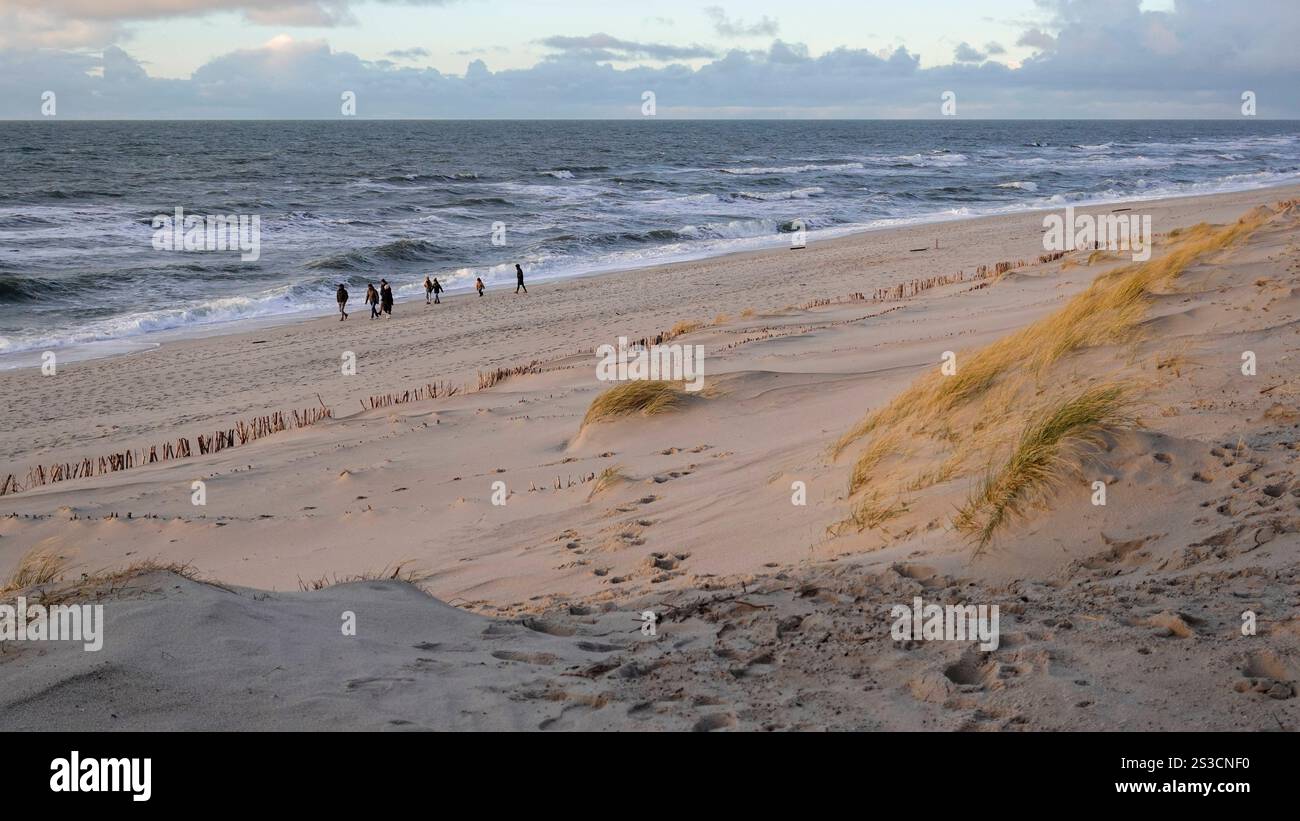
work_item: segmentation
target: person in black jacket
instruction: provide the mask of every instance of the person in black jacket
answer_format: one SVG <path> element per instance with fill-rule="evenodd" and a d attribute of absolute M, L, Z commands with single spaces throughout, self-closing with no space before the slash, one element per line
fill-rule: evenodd
<path fill-rule="evenodd" d="M 341 316 L 340 321 L 344 320 L 349 316 L 345 310 L 349 295 L 344 284 L 340 283 L 338 286 L 336 297 Z"/>
<path fill-rule="evenodd" d="M 391 288 L 385 279 L 381 279 L 380 296 L 382 310 L 385 315 L 391 316 L 394 298 Z"/>
<path fill-rule="evenodd" d="M 526 295 L 527 289 L 524 283 L 524 274 L 520 265 L 517 263 L 515 264 L 517 275 L 517 283 L 516 294 L 518 294 L 521 288 Z"/>

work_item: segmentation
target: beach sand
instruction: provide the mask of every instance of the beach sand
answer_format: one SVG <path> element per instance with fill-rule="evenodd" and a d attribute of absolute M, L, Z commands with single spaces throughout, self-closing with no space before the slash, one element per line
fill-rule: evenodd
<path fill-rule="evenodd" d="M 1253 219 L 1243 238 L 1203 253 L 1143 301 L 1136 335 L 1078 345 L 1016 389 L 1003 374 L 1003 412 L 988 398 L 925 421 L 939 445 L 901 424 L 893 450 L 851 494 L 849 480 L 871 437 L 832 454 L 837 439 L 956 353 L 958 373 L 975 351 L 1050 315 L 1129 258 L 1081 251 L 1043 264 L 1041 212 L 900 228 L 767 251 L 507 290 L 398 304 L 392 320 L 324 318 L 240 334 L 169 343 L 147 353 L 62 365 L 52 378 L 32 369 L 0 373 L 7 423 L 0 435 L 0 475 L 195 436 L 271 411 L 330 406 L 335 418 L 216 453 L 29 489 L 0 501 L 0 579 L 36 549 L 61 558 L 65 579 L 145 561 L 188 566 L 203 582 L 159 570 L 86 585 L 83 595 L 106 604 L 105 649 L 93 654 L 67 644 L 0 644 L 3 728 L 1046 729 L 1296 729 L 1300 628 L 1295 612 L 1300 523 L 1297 215 L 1295 187 L 1082 209 L 1152 214 L 1158 261 L 1183 248 L 1175 229 Z M 1096 452 L 1011 519 L 982 550 L 953 517 L 1012 447 L 1027 405 L 1114 380 L 1127 384 L 1140 425 L 1106 433 Z M 582 425 L 589 404 L 610 385 L 596 380 L 594 347 L 622 337 L 652 337 L 685 320 L 703 324 L 671 342 L 704 345 L 707 390 L 667 413 Z M 968 642 L 893 640 L 889 610 L 916 598 L 1000 605 L 1001 646 L 985 654 Z M 468 386 L 457 395 L 363 410 L 364 399 L 438 383 Z M 901 299 L 851 299 L 851 295 L 962 272 L 962 280 Z M 531 371 L 478 391 L 479 373 L 531 363 Z M 880 516 L 863 530 L 845 521 L 869 499 Z M 974 278 L 978 266 L 1027 261 L 1000 277 Z M 340 635 L 341 612 L 357 613 L 357 636 Z M 1241 635 L 1245 610 L 1259 617 L 1257 635 Z M 644 611 L 660 614 L 655 636 L 643 632 Z M 1243 351 L 1255 353 L 1257 375 L 1242 375 Z M 192 505 L 193 481 L 205 482 L 206 505 Z M 344 353 L 356 353 L 357 374 L 341 374 Z M 1098 479 L 1106 484 L 1106 505 L 1090 503 Z M 799 482 L 807 504 L 791 504 Z"/>

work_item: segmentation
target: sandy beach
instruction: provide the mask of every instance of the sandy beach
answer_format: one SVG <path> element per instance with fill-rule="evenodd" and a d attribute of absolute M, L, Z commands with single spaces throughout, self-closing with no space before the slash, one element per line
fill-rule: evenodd
<path fill-rule="evenodd" d="M 1300 626 L 1294 611 L 1300 568 L 1299 196 L 1300 186 L 1076 209 L 1101 216 L 1123 208 L 1151 216 L 1157 240 L 1150 265 L 1132 273 L 1141 298 L 1114 303 L 1136 264 L 1125 254 L 1077 250 L 1043 263 L 1043 212 L 903 227 L 771 250 L 507 289 L 397 304 L 393 319 L 369 320 L 355 292 L 350 320 L 328 317 L 241 333 L 175 342 L 132 355 L 1 372 L 0 471 L 25 487 L 0 499 L 0 579 L 9 579 L 32 552 L 56 558 L 59 574 L 21 592 L 64 590 L 106 605 L 104 650 L 6 644 L 0 657 L 4 729 L 338 728 L 343 729 L 1297 729 Z M 596 378 L 597 346 L 663 334 L 682 323 L 671 343 L 703 346 L 706 391 L 686 395 L 668 412 L 583 423 L 591 403 L 611 385 Z M 272 412 L 327 407 L 333 417 L 211 453 L 30 488 L 28 469 L 196 438 Z M 1120 395 L 1045 483 L 1007 487 L 998 471 L 1047 411 L 1113 389 Z M 891 639 L 890 608 L 919 598 L 1000 605 L 1002 642 L 989 653 L 965 643 Z M 369 399 L 435 384 L 458 392 L 373 408 Z M 340 636 L 341 612 L 357 614 L 357 636 Z M 485 374 L 528 366 L 480 390 Z M 1242 635 L 1244 611 L 1258 618 L 1257 634 Z M 939 371 L 953 353 L 956 382 Z M 952 279 L 912 294 L 914 283 Z M 904 297 L 873 298 L 902 285 Z"/>

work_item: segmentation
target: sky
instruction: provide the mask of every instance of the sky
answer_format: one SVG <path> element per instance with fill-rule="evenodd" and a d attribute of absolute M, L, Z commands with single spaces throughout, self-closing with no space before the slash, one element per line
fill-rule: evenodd
<path fill-rule="evenodd" d="M 1300 0 L 813 0 L 809 2 L 640 0 L 0 0 L 0 118 L 172 118 L 642 117 L 652 93 L 654 117 L 888 118 L 941 116 L 946 91 L 959 117 L 1242 117 L 1242 95 L 1251 91 L 1259 118 L 1300 118 Z"/>

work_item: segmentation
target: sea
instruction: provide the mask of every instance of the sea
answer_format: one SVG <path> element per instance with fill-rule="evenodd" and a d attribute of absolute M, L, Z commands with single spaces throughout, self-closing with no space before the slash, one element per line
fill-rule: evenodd
<path fill-rule="evenodd" d="M 399 298 L 421 295 L 425 275 L 436 276 L 449 291 L 468 289 L 481 276 L 489 288 L 513 287 L 515 262 L 533 283 L 788 244 L 801 227 L 809 241 L 884 227 L 1083 204 L 1251 189 L 1300 181 L 1300 122 L 1241 120 L 753 121 L 618 120 L 614 121 L 68 121 L 0 122 L 0 368 L 31 364 L 50 349 L 83 358 L 155 346 L 162 339 L 224 332 L 334 312 L 336 285 L 346 283 L 358 312 L 366 283 L 388 278 Z M 173 218 L 178 208 L 186 215 L 258 218 L 258 253 L 159 247 L 160 217 Z"/>

